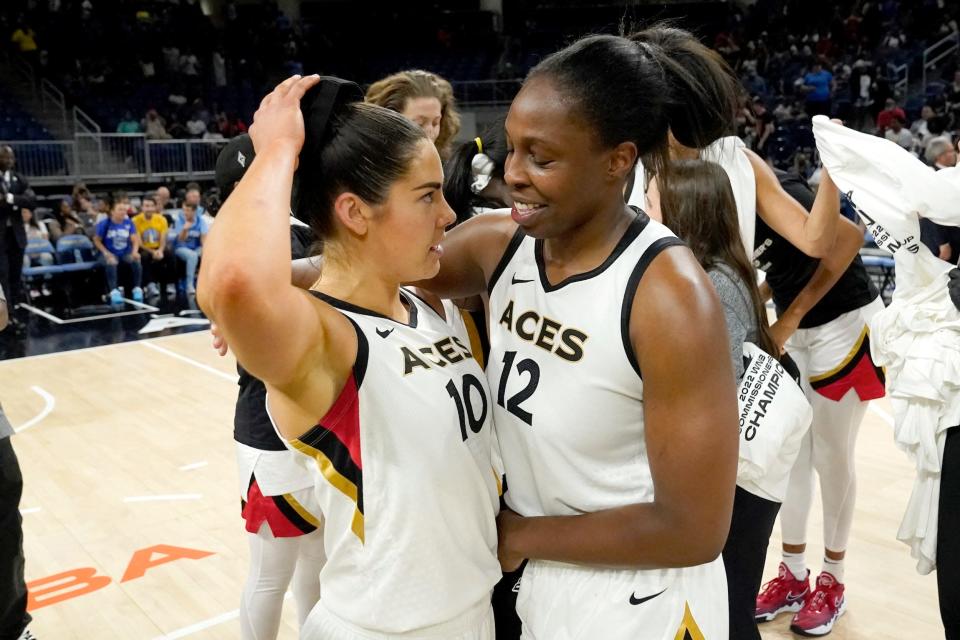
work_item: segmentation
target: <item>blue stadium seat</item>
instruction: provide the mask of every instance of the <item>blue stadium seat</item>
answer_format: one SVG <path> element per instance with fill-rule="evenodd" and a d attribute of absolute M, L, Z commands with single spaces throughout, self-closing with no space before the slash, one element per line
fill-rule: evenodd
<path fill-rule="evenodd" d="M 57 259 L 64 272 L 72 272 L 90 270 L 98 268 L 97 252 L 92 242 L 88 237 L 81 235 L 66 235 L 59 240 L 56 247 Z"/>
<path fill-rule="evenodd" d="M 60 265 L 55 264 L 47 265 L 25 266 L 22 271 L 22 276 L 25 281 L 29 281 L 35 278 L 63 273 L 63 269 Z M 47 240 L 36 238 L 30 238 L 24 252 L 25 257 L 38 256 L 45 253 L 55 255 L 55 250 L 52 244 Z"/>

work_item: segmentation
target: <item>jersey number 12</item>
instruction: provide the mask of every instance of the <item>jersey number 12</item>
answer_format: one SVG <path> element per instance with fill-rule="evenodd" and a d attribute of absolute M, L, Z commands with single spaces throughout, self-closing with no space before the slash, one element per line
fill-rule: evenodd
<path fill-rule="evenodd" d="M 519 419 L 529 425 L 533 426 L 533 415 L 522 408 L 521 404 L 532 396 L 538 387 L 540 376 L 540 368 L 536 361 L 526 358 L 516 363 L 518 374 L 529 374 L 529 379 L 525 387 L 508 399 L 505 399 L 507 382 L 512 372 L 517 355 L 517 351 L 506 351 L 503 360 L 504 367 L 501 374 L 498 393 L 497 403 Z"/>

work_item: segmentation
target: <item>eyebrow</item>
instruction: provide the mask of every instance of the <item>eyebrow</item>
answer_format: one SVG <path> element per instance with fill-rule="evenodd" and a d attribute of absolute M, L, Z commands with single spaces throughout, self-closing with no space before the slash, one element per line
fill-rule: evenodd
<path fill-rule="evenodd" d="M 415 191 L 423 189 L 430 189 L 434 190 L 442 188 L 442 184 L 438 182 L 428 182 L 414 188 L 413 190 Z"/>

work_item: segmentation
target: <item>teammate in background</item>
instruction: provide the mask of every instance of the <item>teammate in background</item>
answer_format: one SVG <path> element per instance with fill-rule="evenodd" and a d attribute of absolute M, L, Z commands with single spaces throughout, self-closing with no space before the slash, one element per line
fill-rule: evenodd
<path fill-rule="evenodd" d="M 445 165 L 444 197 L 457 215 L 458 223 L 461 223 L 477 214 L 512 206 L 512 201 L 508 188 L 504 180 L 504 169 L 507 153 L 502 121 L 474 139 L 463 143 L 454 149 Z"/>
<path fill-rule="evenodd" d="M 452 87 L 448 81 L 438 75 L 422 70 L 408 70 L 391 75 L 372 84 L 367 90 L 366 102 L 387 108 L 400 114 L 412 121 L 425 131 L 427 136 L 435 145 L 442 158 L 446 158 L 450 151 L 450 147 L 460 129 L 460 117 L 455 105 Z"/>
<path fill-rule="evenodd" d="M 100 262 L 105 268 L 110 305 L 117 306 L 123 305 L 123 295 L 118 285 L 118 266 L 121 261 L 130 267 L 133 301 L 143 302 L 143 292 L 140 287 L 142 274 L 140 247 L 140 238 L 134 223 L 128 218 L 129 203 L 127 199 L 117 197 L 112 204 L 109 217 L 102 220 L 96 225 L 93 243 L 101 254 Z"/>
<path fill-rule="evenodd" d="M 310 470 L 297 463 L 298 453 L 287 448 L 274 429 L 267 412 L 265 384 L 238 365 L 239 391 L 235 409 L 234 434 L 240 485 L 241 514 L 245 521 L 250 551 L 250 563 L 240 605 L 241 639 L 246 640 L 269 640 L 277 637 L 285 592 L 292 582 L 300 627 L 320 597 L 320 573 L 325 562 L 321 510 L 313 492 L 314 477 Z M 255 153 L 249 135 L 242 134 L 232 139 L 221 151 L 216 162 L 216 182 L 223 199 L 227 199 L 254 159 Z M 290 216 L 291 255 L 295 258 L 306 257 L 316 239 L 309 227 Z M 216 346 L 223 356 L 227 348 L 216 327 L 212 327 Z"/>
<path fill-rule="evenodd" d="M 142 198 L 142 211 L 132 219 L 141 240 L 140 255 L 144 273 L 142 278 L 146 283 L 146 294 L 149 299 L 159 296 L 169 277 L 170 271 L 170 254 L 166 252 L 168 229 L 168 223 L 164 215 L 159 212 L 155 194 L 148 194 Z"/>
<path fill-rule="evenodd" d="M 250 133 L 258 156 L 224 206 L 209 239 L 201 271 L 200 306 L 217 322 L 244 367 L 267 384 L 270 416 L 288 444 L 306 455 L 300 459 L 318 469 L 315 492 L 323 508 L 327 562 L 321 575 L 323 595 L 301 630 L 301 638 L 357 638 L 404 633 L 409 638 L 493 639 L 490 592 L 500 576 L 496 555 L 497 478 L 491 468 L 491 401 L 480 366 L 469 354 L 465 329 L 451 304 L 423 300 L 398 284 L 433 277 L 439 267 L 444 229 L 456 219 L 442 197 L 442 168 L 435 148 L 415 124 L 385 109 L 367 104 L 347 104 L 334 109 L 331 125 L 317 130 L 314 117 L 318 89 L 304 103 L 311 126 L 306 135 L 299 101 L 319 78 L 293 76 L 263 100 Z M 324 272 L 311 296 L 291 286 L 288 214 L 295 167 L 300 166 L 295 214 L 308 216 L 324 244 Z"/>
<path fill-rule="evenodd" d="M 719 555 L 729 528 L 737 461 L 737 404 L 722 311 L 711 283 L 694 258 L 666 228 L 623 203 L 626 181 L 641 156 L 662 174 L 667 160 L 667 113 L 661 98 L 668 94 L 663 51 L 615 36 L 592 36 L 546 59 L 532 71 L 511 107 L 506 126 L 509 153 L 504 174 L 514 202 L 510 216 L 489 213 L 472 219 L 450 232 L 439 274 L 426 284 L 437 294 L 457 298 L 489 292 L 491 351 L 487 374 L 497 399 L 494 409 L 508 485 L 505 510 L 499 519 L 501 567 L 510 572 L 528 557 L 517 604 L 525 637 L 725 637 L 727 632 L 726 582 Z M 710 101 L 704 94 L 693 105 Z"/>
<path fill-rule="evenodd" d="M 788 491 L 781 512 L 783 556 L 777 577 L 768 583 L 756 600 L 756 620 L 769 621 L 782 612 L 795 612 L 790 629 L 805 635 L 820 636 L 828 634 L 846 607 L 844 592 L 844 561 L 854 511 L 856 488 L 854 450 L 857 433 L 869 401 L 885 396 L 885 374 L 871 360 L 868 321 L 884 305 L 858 254 L 863 235 L 848 228 L 855 226 L 842 220 L 834 250 L 821 261 L 810 259 L 758 217 L 754 264 L 768 274 L 764 288 L 773 298 L 779 318 L 771 328 L 774 339 L 790 353 L 801 371 L 802 386 L 815 414 L 791 475 Z M 819 477 L 823 504 L 824 554 L 822 570 L 811 590 L 805 553 L 808 517 L 812 502 L 814 469 Z M 815 205 L 814 195 L 798 176 L 778 172 L 778 179 L 790 196 L 811 210 Z"/>

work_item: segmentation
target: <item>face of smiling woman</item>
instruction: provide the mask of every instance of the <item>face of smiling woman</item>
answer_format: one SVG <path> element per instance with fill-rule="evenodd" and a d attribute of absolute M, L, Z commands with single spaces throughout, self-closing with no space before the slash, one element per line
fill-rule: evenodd
<path fill-rule="evenodd" d="M 513 102 L 506 121 L 508 154 L 505 166 L 505 179 L 514 202 L 513 217 L 528 235 L 538 238 L 551 238 L 563 235 L 587 223 L 593 218 L 623 208 L 622 188 L 625 175 L 632 165 L 622 167 L 623 145 L 612 149 L 603 148 L 593 127 L 577 113 L 577 107 L 547 75 L 529 79 Z"/>

